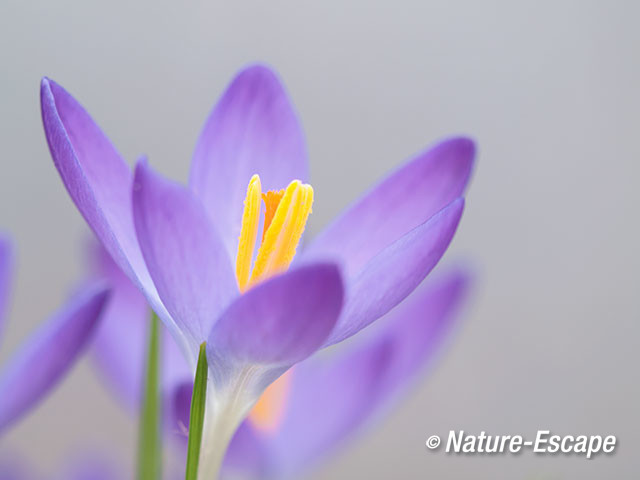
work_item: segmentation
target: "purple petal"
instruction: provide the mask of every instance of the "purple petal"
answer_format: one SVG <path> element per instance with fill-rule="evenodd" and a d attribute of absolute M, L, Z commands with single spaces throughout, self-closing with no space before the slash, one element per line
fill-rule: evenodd
<path fill-rule="evenodd" d="M 380 183 L 348 209 L 327 228 L 317 236 L 302 255 L 312 258 L 336 258 L 342 261 L 347 278 L 355 275 L 380 251 L 414 228 L 423 223 L 462 194 L 469 178 L 475 153 L 474 142 L 465 138 L 454 138 L 442 142 L 416 157 Z"/>
<path fill-rule="evenodd" d="M 2 339 L 4 320 L 7 312 L 10 289 L 10 285 L 13 267 L 13 255 L 11 242 L 8 237 L 0 234 L 0 340 Z"/>
<path fill-rule="evenodd" d="M 102 287 L 94 286 L 86 290 L 65 306 L 27 341 L 0 374 L 0 431 L 6 428 L 32 408 L 51 390 L 70 368 L 85 347 L 93 332 L 108 295 L 108 291 Z"/>
<path fill-rule="evenodd" d="M 269 68 L 259 65 L 253 65 L 240 72 L 229 86 L 208 118 L 198 141 L 193 158 L 190 176 L 190 185 L 200 198 L 221 235 L 231 258 L 235 258 L 241 223 L 243 204 L 248 183 L 253 174 L 259 174 L 263 191 L 284 189 L 293 179 L 306 180 L 308 175 L 307 156 L 303 133 L 290 101 L 279 79 Z"/>
<path fill-rule="evenodd" d="M 255 476 L 268 476 L 273 478 L 296 477 L 344 444 L 345 439 L 354 434 L 383 410 L 387 410 L 394 401 L 416 381 L 428 362 L 439 350 L 444 336 L 450 329 L 462 303 L 467 296 L 469 281 L 466 273 L 459 270 L 450 273 L 436 281 L 423 284 L 404 302 L 381 320 L 384 324 L 363 342 L 349 345 L 332 357 L 320 356 L 314 357 L 294 367 L 291 393 L 286 405 L 286 415 L 276 432 L 264 432 L 254 429 L 248 420 L 243 426 L 243 432 L 232 441 L 226 463 L 230 467 L 253 472 Z"/>
<path fill-rule="evenodd" d="M 96 332 L 93 347 L 96 357 L 97 365 L 107 381 L 108 386 L 114 389 L 132 412 L 138 410 L 144 361 L 145 335 L 149 322 L 150 310 L 144 297 L 115 264 L 109 254 L 100 246 L 91 244 L 92 277 L 104 279 L 111 288 L 111 297 L 104 309 L 101 322 Z"/>
<path fill-rule="evenodd" d="M 225 470 L 239 471 L 247 473 L 252 472 L 249 478 L 258 478 L 269 477 L 276 469 L 276 459 L 271 455 L 270 448 L 270 439 L 263 435 L 253 427 L 250 420 L 245 420 L 235 433 L 225 455 L 223 466 Z"/>
<path fill-rule="evenodd" d="M 78 102 L 66 91 L 52 80 L 44 78 L 41 84 L 41 105 L 44 130 L 54 163 L 74 203 L 106 249 L 122 269 L 144 292 L 155 311 L 174 331 L 177 339 L 181 334 L 176 328 L 161 302 L 146 267 L 137 241 L 132 214 L 131 201 L 132 175 L 130 169 L 102 131 Z"/>
<path fill-rule="evenodd" d="M 167 420 L 169 432 L 182 438 L 186 446 L 186 443 L 190 417 L 190 412 L 193 387 L 192 375 L 184 378 L 183 382 L 176 385 L 171 391 L 167 390 L 167 395 L 165 401 L 166 411 L 165 416 Z"/>
<path fill-rule="evenodd" d="M 446 335 L 450 330 L 469 294 L 471 283 L 470 273 L 460 268 L 441 276 L 434 282 L 428 282 L 420 287 L 408 298 L 384 318 L 380 336 L 393 339 L 394 351 L 393 359 L 388 368 L 385 383 L 385 399 L 395 399 L 421 372 L 427 362 L 431 360 L 442 344 Z"/>
<path fill-rule="evenodd" d="M 286 407 L 286 415 L 276 437 L 266 440 L 271 446 L 271 476 L 277 478 L 294 474 L 299 469 L 315 460 L 369 418 L 376 405 L 376 396 L 381 394 L 386 367 L 391 358 L 392 349 L 389 341 L 378 341 L 366 348 L 353 351 L 322 363 L 310 359 L 307 366 L 304 362 L 293 372 L 294 377 L 291 396 Z"/>
<path fill-rule="evenodd" d="M 328 339 L 326 345 L 337 343 L 356 333 L 392 309 L 412 292 L 435 266 L 444 253 L 452 239 L 461 217 L 465 201 L 459 198 L 425 222 L 383 250 L 367 264 L 357 276 L 349 281 L 345 306 L 336 327 Z"/>
<path fill-rule="evenodd" d="M 343 297 L 343 289 L 339 269 L 333 264 L 321 263 L 299 267 L 259 284 L 242 295 L 223 313 L 216 323 L 209 338 L 207 352 L 211 365 L 216 365 L 221 361 L 267 365 L 291 365 L 305 358 L 321 346 L 334 326 L 341 309 Z"/>
<path fill-rule="evenodd" d="M 131 194 L 132 176 L 129 168 L 104 134 L 78 102 L 65 90 L 54 81 L 44 78 L 41 85 L 41 104 L 44 129 L 54 162 L 71 197 L 81 213 L 119 265 L 127 272 L 145 270 L 143 261 L 138 248 L 131 213 Z"/>
<path fill-rule="evenodd" d="M 186 188 L 164 179 L 152 171 L 145 162 L 139 162 L 136 170 L 133 194 L 133 207 L 135 224 L 141 249 L 149 271 L 164 304 L 178 326 L 189 334 L 193 346 L 197 349 L 200 343 L 206 340 L 215 320 L 222 310 L 238 292 L 234 273 L 223 246 L 199 200 Z"/>
<path fill-rule="evenodd" d="M 123 472 L 116 468 L 117 463 L 111 459 L 106 457 L 102 454 L 95 451 L 84 451 L 80 452 L 75 452 L 74 456 L 63 470 L 64 474 L 54 477 L 60 480 L 114 480 L 124 478 Z"/>
<path fill-rule="evenodd" d="M 96 363 L 107 384 L 132 413 L 139 413 L 141 386 L 143 381 L 146 345 L 151 311 L 145 299 L 138 289 L 124 274 L 101 245 L 92 242 L 89 259 L 92 269 L 91 276 L 105 281 L 111 289 L 110 298 L 102 314 L 102 320 L 97 329 L 93 343 Z M 171 393 L 184 379 L 191 380 L 192 373 L 182 353 L 167 329 L 162 329 L 162 363 L 161 370 L 163 390 Z"/>

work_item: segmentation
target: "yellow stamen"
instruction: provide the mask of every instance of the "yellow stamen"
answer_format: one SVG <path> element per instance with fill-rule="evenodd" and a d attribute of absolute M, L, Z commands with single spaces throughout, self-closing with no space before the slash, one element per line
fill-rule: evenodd
<path fill-rule="evenodd" d="M 293 259 L 298 244 L 310 213 L 313 200 L 313 190 L 310 185 L 302 184 L 299 180 L 295 180 L 290 183 L 278 205 L 274 216 L 268 227 L 261 246 L 258 251 L 255 263 L 248 285 L 251 285 L 282 271 L 286 270 Z"/>
<path fill-rule="evenodd" d="M 251 179 L 248 186 L 246 198 L 244 204 L 241 233 L 239 239 L 236 263 L 236 275 L 237 281 L 240 291 L 244 291 L 247 287 L 251 270 L 251 264 L 256 241 L 259 223 L 261 206 L 261 184 L 259 176 L 256 173 Z"/>
<path fill-rule="evenodd" d="M 245 201 L 236 262 L 236 275 L 239 288 L 241 292 L 253 285 L 275 274 L 286 270 L 292 261 L 312 207 L 313 199 L 313 188 L 309 185 L 303 184 L 298 180 L 293 180 L 285 190 L 261 192 L 261 183 L 258 175 L 254 175 L 249 184 Z M 261 209 L 260 198 L 264 201 L 266 207 L 262 239 L 252 271 L 251 266 L 256 240 Z"/>
<path fill-rule="evenodd" d="M 267 388 L 249 414 L 249 418 L 253 426 L 258 429 L 264 431 L 273 431 L 280 423 L 284 414 L 286 405 L 286 399 L 288 398 L 291 385 L 291 370 L 289 370 Z"/>
<path fill-rule="evenodd" d="M 305 227 L 313 202 L 313 188 L 309 185 L 303 184 L 298 180 L 292 181 L 285 190 L 261 192 L 261 183 L 258 175 L 254 175 L 250 180 L 245 201 L 236 262 L 236 273 L 238 285 L 241 292 L 261 281 L 288 268 L 295 255 L 297 247 Z M 264 430 L 271 430 L 278 425 L 283 415 L 290 388 L 290 375 L 288 371 L 267 388 L 248 416 L 255 427 Z M 251 266 L 257 235 L 261 208 L 260 201 L 261 197 L 265 204 L 265 210 L 262 239 L 252 271 Z"/>

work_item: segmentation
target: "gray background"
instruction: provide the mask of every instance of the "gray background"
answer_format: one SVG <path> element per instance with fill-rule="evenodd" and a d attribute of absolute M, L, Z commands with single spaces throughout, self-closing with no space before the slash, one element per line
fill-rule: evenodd
<path fill-rule="evenodd" d="M 316 478 L 631 478 L 639 471 L 638 302 L 638 181 L 640 86 L 638 3 L 618 1 L 453 2 L 449 1 L 401 2 L 236 2 L 4 1 L 0 7 L 0 224 L 14 235 L 19 245 L 19 270 L 10 322 L 0 353 L 2 359 L 62 300 L 84 269 L 78 253 L 86 230 L 52 166 L 41 129 L 38 98 L 39 78 L 45 74 L 59 81 L 84 103 L 128 160 L 147 152 L 154 166 L 174 178 L 185 179 L 194 142 L 207 112 L 234 72 L 251 60 L 268 61 L 282 74 L 300 114 L 307 134 L 316 199 L 310 230 L 315 232 L 366 187 L 411 154 L 443 135 L 465 131 L 479 140 L 480 154 L 463 222 L 446 260 L 472 259 L 478 279 L 468 314 L 437 366 L 397 411 L 316 472 Z M 57 471 L 77 451 L 104 449 L 128 466 L 135 447 L 135 424 L 109 397 L 86 360 L 38 411 L 0 440 L 0 453 L 18 452 L 47 472 Z M 615 455 L 590 461 L 577 457 L 545 456 L 451 457 L 424 449 L 425 437 L 453 429 L 532 436 L 543 427 L 564 434 L 616 434 L 620 445 Z"/>

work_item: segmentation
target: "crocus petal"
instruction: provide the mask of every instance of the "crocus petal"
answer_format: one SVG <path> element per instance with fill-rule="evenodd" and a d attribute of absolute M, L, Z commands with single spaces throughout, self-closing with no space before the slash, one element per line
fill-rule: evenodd
<path fill-rule="evenodd" d="M 127 477 L 116 467 L 117 463 L 97 452 L 93 451 L 84 451 L 79 453 L 75 452 L 74 457 L 69 460 L 67 466 L 63 469 L 63 473 L 57 476 L 53 477 L 59 480 L 114 480 Z"/>
<path fill-rule="evenodd" d="M 108 296 L 108 292 L 103 286 L 92 286 L 78 295 L 31 337 L 0 374 L 0 431 L 6 428 L 38 403 L 57 383 L 70 368 L 86 345 L 93 332 Z"/>
<path fill-rule="evenodd" d="M 325 344 L 329 345 L 339 342 L 356 333 L 389 311 L 409 295 L 435 266 L 442 256 L 452 239 L 461 217 L 465 201 L 460 197 L 428 220 L 414 229 L 376 255 L 355 278 L 349 280 L 346 301 L 339 321 Z"/>
<path fill-rule="evenodd" d="M 221 315 L 211 332 L 207 346 L 207 354 L 210 364 L 217 367 L 212 373 L 214 382 L 223 383 L 224 369 L 230 364 L 276 366 L 289 366 L 305 358 L 321 346 L 333 328 L 340 312 L 343 299 L 343 288 L 339 269 L 332 263 L 318 263 L 295 268 L 259 284 L 242 295 Z"/>
<path fill-rule="evenodd" d="M 199 139 L 194 153 L 190 175 L 190 185 L 202 201 L 221 235 L 231 258 L 235 259 L 238 237 L 240 233 L 243 203 L 248 184 L 253 174 L 259 174 L 263 191 L 284 189 L 294 178 L 305 182 L 308 175 L 307 156 L 303 133 L 290 101 L 277 76 L 267 66 L 253 65 L 240 72 L 227 89 L 207 120 Z"/>
<path fill-rule="evenodd" d="M 135 224 L 141 249 L 148 268 L 162 300 L 172 317 L 182 330 L 188 332 L 193 346 L 197 349 L 200 343 L 206 340 L 214 322 L 222 310 L 238 292 L 233 269 L 220 240 L 200 202 L 189 189 L 164 179 L 150 169 L 145 161 L 137 164 L 133 194 L 133 207 Z"/>
<path fill-rule="evenodd" d="M 9 238 L 1 234 L 0 235 L 0 341 L 2 338 L 4 323 L 4 319 L 7 313 L 11 278 L 12 274 L 13 258 L 12 247 Z"/>
<path fill-rule="evenodd" d="M 102 314 L 103 318 L 96 331 L 93 346 L 97 367 L 108 385 L 131 412 L 139 411 L 141 390 L 144 368 L 144 353 L 146 342 L 146 334 L 149 324 L 150 310 L 144 297 L 115 264 L 109 254 L 100 246 L 91 244 L 91 255 L 92 277 L 105 280 L 111 288 L 111 297 Z"/>
<path fill-rule="evenodd" d="M 176 385 L 171 391 L 167 390 L 167 395 L 164 404 L 167 411 L 165 415 L 168 423 L 168 428 L 170 432 L 181 436 L 186 443 L 190 417 L 190 410 L 193 388 L 193 381 L 190 377 L 185 377 L 183 382 Z"/>
<path fill-rule="evenodd" d="M 462 194 L 469 178 L 475 153 L 474 142 L 465 138 L 453 138 L 442 142 L 420 154 L 376 186 L 348 209 L 313 240 L 303 255 L 308 258 L 336 258 L 342 261 L 346 277 L 354 276 L 376 254 L 406 233 L 424 222 Z"/>
<path fill-rule="evenodd" d="M 89 260 L 91 267 L 91 277 L 105 281 L 111 289 L 110 299 L 104 309 L 93 343 L 93 350 L 97 366 L 108 386 L 124 404 L 131 413 L 139 413 L 141 387 L 144 379 L 145 351 L 147 342 L 151 311 L 143 295 L 113 261 L 110 255 L 96 242 L 92 242 L 89 251 Z M 162 329 L 162 364 L 160 370 L 162 377 L 162 389 L 170 396 L 174 389 L 185 380 L 190 380 L 193 374 L 180 350 L 167 329 Z"/>
<path fill-rule="evenodd" d="M 54 163 L 73 201 L 98 238 L 120 267 L 143 291 L 154 309 L 173 331 L 178 340 L 181 335 L 159 298 L 148 272 L 138 244 L 132 216 L 131 199 L 132 175 L 130 169 L 108 139 L 80 104 L 65 90 L 51 79 L 43 78 L 41 85 L 41 105 L 44 130 Z"/>
<path fill-rule="evenodd" d="M 276 478 L 292 475 L 298 469 L 320 456 L 367 419 L 376 405 L 376 397 L 381 394 L 385 369 L 392 352 L 390 343 L 383 341 L 357 351 L 353 351 L 332 360 L 321 366 L 310 360 L 309 365 L 301 364 L 298 370 L 293 373 L 294 379 L 290 398 L 286 408 L 286 415 L 276 437 L 268 440 L 271 444 L 271 462 L 269 476 Z"/>
<path fill-rule="evenodd" d="M 435 281 L 426 283 L 384 318 L 380 336 L 393 339 L 394 354 L 385 379 L 384 396 L 389 399 L 396 398 L 421 371 L 424 366 L 438 351 L 468 296 L 472 284 L 470 275 L 465 269 L 454 269 L 441 276 Z"/>
<path fill-rule="evenodd" d="M 247 472 L 252 472 L 251 478 L 259 478 L 267 475 L 273 468 L 274 459 L 269 457 L 269 446 L 268 439 L 260 435 L 251 424 L 250 420 L 245 420 L 236 431 L 229 446 L 225 455 L 223 466 L 225 470 L 229 470 Z"/>
<path fill-rule="evenodd" d="M 468 292 L 469 280 L 468 274 L 462 270 L 454 270 L 434 281 L 423 284 L 404 302 L 382 319 L 380 327 L 363 341 L 351 344 L 331 357 L 318 356 L 301 363 L 294 368 L 291 392 L 286 404 L 286 415 L 275 432 L 263 432 L 252 427 L 249 421 L 242 425 L 242 433 L 234 436 L 226 462 L 229 467 L 251 472 L 256 476 L 279 478 L 290 476 L 298 477 L 332 451 L 336 451 L 348 437 L 354 434 L 382 411 L 388 409 L 413 383 L 439 350 L 445 335 L 450 329 Z"/>

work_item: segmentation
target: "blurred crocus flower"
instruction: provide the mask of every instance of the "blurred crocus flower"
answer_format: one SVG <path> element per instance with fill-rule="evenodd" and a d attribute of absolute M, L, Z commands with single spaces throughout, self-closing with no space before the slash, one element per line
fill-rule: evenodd
<path fill-rule="evenodd" d="M 0 370 L 0 434 L 28 412 L 52 390 L 73 365 L 91 337 L 107 299 L 108 292 L 102 281 L 102 286 L 98 284 L 88 285 L 79 292 L 28 339 Z M 9 287 L 13 261 L 12 248 L 10 242 L 6 237 L 0 236 L 0 328 L 7 309 Z"/>
<path fill-rule="evenodd" d="M 469 178 L 475 145 L 466 138 L 450 139 L 421 154 L 377 185 L 319 234 L 291 265 L 313 203 L 313 189 L 306 183 L 308 168 L 302 131 L 289 100 L 276 76 L 264 66 L 251 66 L 236 77 L 208 118 L 194 152 L 188 188 L 169 181 L 152 171 L 145 160 L 140 160 L 134 174 L 81 105 L 56 83 L 45 78 L 41 86 L 42 119 L 53 159 L 72 199 L 118 266 L 138 287 L 171 332 L 193 372 L 199 346 L 206 340 L 211 379 L 201 459 L 208 463 L 200 473 L 213 472 L 222 459 L 223 448 L 268 385 L 294 365 L 318 350 L 345 340 L 404 301 L 436 265 L 452 239 L 463 211 L 463 192 Z"/>

